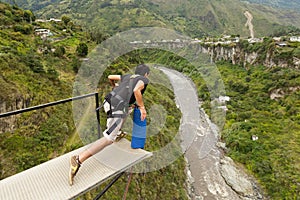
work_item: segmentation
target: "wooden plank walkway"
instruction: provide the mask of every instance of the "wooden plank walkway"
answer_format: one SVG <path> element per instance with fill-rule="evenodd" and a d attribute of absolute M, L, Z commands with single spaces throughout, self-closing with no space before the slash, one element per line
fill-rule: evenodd
<path fill-rule="evenodd" d="M 83 147 L 46 162 L 22 172 L 7 178 L 0 181 L 0 200 L 14 200 L 18 199 L 27 200 L 54 200 L 73 199 L 83 194 L 114 176 L 136 164 L 148 157 L 152 156 L 152 153 L 141 149 L 131 149 L 129 140 L 123 139 L 105 148 L 105 149 L 84 162 L 75 178 L 74 185 L 70 186 L 68 182 L 69 162 L 70 157 L 77 154 L 87 148 L 89 145 Z"/>

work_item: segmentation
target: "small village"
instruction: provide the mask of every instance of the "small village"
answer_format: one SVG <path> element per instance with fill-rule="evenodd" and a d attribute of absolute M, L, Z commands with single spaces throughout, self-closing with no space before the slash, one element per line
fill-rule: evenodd
<path fill-rule="evenodd" d="M 172 40 L 164 39 L 160 41 L 153 41 L 149 40 L 143 41 L 138 40 L 134 41 L 131 41 L 130 44 L 136 45 L 141 44 L 145 44 L 166 43 L 186 43 L 193 44 L 216 45 L 229 45 L 238 43 L 242 40 L 246 40 L 250 44 L 258 43 L 262 43 L 266 37 L 257 38 L 255 37 L 243 38 L 238 35 L 223 35 L 220 37 L 207 37 L 199 39 L 197 38 L 192 39 L 188 40 L 182 40 L 178 39 Z M 287 47 L 289 46 L 289 42 L 300 42 L 300 34 L 298 35 L 284 36 L 280 36 L 272 37 L 273 40 L 278 47 Z M 55 34 L 51 32 L 51 30 L 43 28 L 36 28 L 35 31 L 35 35 L 39 36 L 43 39 L 47 39 L 54 35 Z M 61 19 L 51 18 L 47 20 L 41 19 L 37 19 L 36 22 L 44 23 L 48 22 L 61 23 L 62 21 Z M 66 32 L 66 28 L 62 31 Z"/>
<path fill-rule="evenodd" d="M 159 41 L 153 41 L 149 40 L 143 41 L 133 41 L 129 43 L 131 44 L 140 44 L 167 43 L 187 43 L 196 44 L 198 43 L 208 45 L 226 45 L 235 44 L 241 41 L 242 40 L 246 40 L 250 44 L 258 43 L 262 43 L 266 37 L 258 38 L 240 38 L 239 36 L 235 36 L 225 35 L 219 38 L 205 37 L 207 38 L 201 39 L 196 38 L 189 40 L 182 40 L 178 39 L 172 40 L 166 40 L 166 39 Z M 300 42 L 300 35 L 298 36 L 290 36 L 272 37 L 273 41 L 275 41 L 277 46 L 281 47 L 285 47 L 288 46 L 288 42 Z"/>

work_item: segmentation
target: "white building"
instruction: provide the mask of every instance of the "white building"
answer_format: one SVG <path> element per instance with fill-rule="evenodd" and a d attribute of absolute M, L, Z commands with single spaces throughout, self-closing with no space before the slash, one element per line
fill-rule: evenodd
<path fill-rule="evenodd" d="M 273 37 L 273 40 L 278 42 L 281 41 L 281 37 Z"/>
<path fill-rule="evenodd" d="M 300 36 L 292 36 L 291 38 L 290 36 L 290 41 L 293 42 L 300 42 Z"/>
<path fill-rule="evenodd" d="M 53 22 L 51 21 L 56 22 L 61 22 L 62 20 L 61 19 L 51 18 L 48 20 L 46 21 Z"/>
<path fill-rule="evenodd" d="M 256 135 L 252 135 L 252 140 L 254 141 L 258 140 L 258 136 Z"/>
<path fill-rule="evenodd" d="M 35 29 L 35 34 L 41 37 L 41 38 L 45 38 L 49 36 L 53 35 L 49 29 Z"/>
<path fill-rule="evenodd" d="M 223 102 L 230 101 L 230 97 L 228 96 L 219 96 L 218 100 L 220 101 L 218 102 Z"/>
<path fill-rule="evenodd" d="M 247 40 L 249 41 L 248 42 L 252 44 L 252 43 L 256 43 L 263 42 L 263 39 L 259 38 L 251 38 Z"/>

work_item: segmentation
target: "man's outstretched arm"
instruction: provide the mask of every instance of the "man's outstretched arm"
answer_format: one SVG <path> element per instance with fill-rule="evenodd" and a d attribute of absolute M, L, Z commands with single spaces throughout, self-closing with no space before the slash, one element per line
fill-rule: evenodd
<path fill-rule="evenodd" d="M 112 87 L 115 88 L 113 87 L 119 86 L 115 83 L 120 80 L 121 80 L 121 75 L 109 75 L 108 78 Z"/>

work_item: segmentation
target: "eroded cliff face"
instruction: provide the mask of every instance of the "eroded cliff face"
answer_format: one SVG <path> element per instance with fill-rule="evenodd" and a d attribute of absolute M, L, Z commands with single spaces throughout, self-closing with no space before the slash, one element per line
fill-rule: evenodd
<path fill-rule="evenodd" d="M 0 102 L 0 112 L 1 114 L 25 108 L 29 106 L 31 99 L 30 97 L 25 97 L 19 94 L 14 94 L 16 95 L 11 96 L 6 99 L 2 99 Z M 18 117 L 17 115 L 11 115 L 13 116 L 9 116 L 1 118 L 0 119 L 0 134 L 4 132 L 12 132 L 16 127 L 16 121 Z"/>
<path fill-rule="evenodd" d="M 300 68 L 300 58 L 292 57 L 288 59 L 281 59 L 277 57 L 274 52 L 277 49 L 269 49 L 262 53 L 256 52 L 258 51 L 248 52 L 246 51 L 238 45 L 231 46 L 213 45 L 203 45 L 200 47 L 201 53 L 205 53 L 209 54 L 212 62 L 222 61 L 223 60 L 232 62 L 234 64 L 239 64 L 245 67 L 252 65 L 263 65 L 266 67 L 271 67 L 276 66 L 283 67 Z"/>

